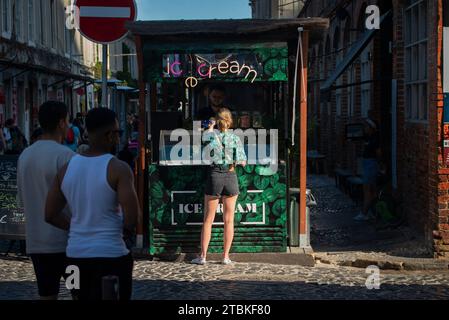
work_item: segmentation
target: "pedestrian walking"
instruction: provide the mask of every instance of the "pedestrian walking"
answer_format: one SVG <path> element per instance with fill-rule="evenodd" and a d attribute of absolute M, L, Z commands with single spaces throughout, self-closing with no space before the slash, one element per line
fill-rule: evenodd
<path fill-rule="evenodd" d="M 377 179 L 381 168 L 382 160 L 382 154 L 380 146 L 380 139 L 378 127 L 374 120 L 367 118 L 364 123 L 365 125 L 364 129 L 365 133 L 365 142 L 363 152 L 363 207 L 360 213 L 354 217 L 354 220 L 359 221 L 365 221 L 376 218 L 371 211 L 370 208 L 373 201 L 377 196 Z"/>
<path fill-rule="evenodd" d="M 74 152 L 76 152 L 78 148 L 79 142 L 80 144 L 81 134 L 79 128 L 75 125 L 74 124 L 73 117 L 70 117 L 69 129 L 68 129 L 66 138 L 65 139 L 64 144 L 68 147 Z"/>
<path fill-rule="evenodd" d="M 216 212 L 220 199 L 223 203 L 224 239 L 223 264 L 232 264 L 229 255 L 234 235 L 234 221 L 235 207 L 239 192 L 239 187 L 237 177 L 235 170 L 236 165 L 240 165 L 245 166 L 247 158 L 240 138 L 229 130 L 233 125 L 232 115 L 229 109 L 221 108 L 218 112 L 215 119 L 219 132 L 214 131 L 215 122 L 211 121 L 206 137 L 210 142 L 210 149 L 213 150 L 212 163 L 209 169 L 206 183 L 204 200 L 205 204 L 205 211 L 201 236 L 201 253 L 192 263 L 201 265 L 206 263 L 206 257 L 211 237 L 212 226 L 214 221 Z"/>
<path fill-rule="evenodd" d="M 139 206 L 134 184 L 133 174 L 127 163 L 117 159 L 111 153 L 119 143 L 121 134 L 115 112 L 106 108 L 97 108 L 90 111 L 86 118 L 86 126 L 89 136 L 89 149 L 82 155 L 77 155 L 73 157 L 69 164 L 62 168 L 54 182 L 53 186 L 47 200 L 46 215 L 47 222 L 64 230 L 69 230 L 69 237 L 66 251 L 70 264 L 78 267 L 80 272 L 80 288 L 76 292 L 80 300 L 98 300 L 102 298 L 102 278 L 106 276 L 117 276 L 119 280 L 119 300 L 130 300 L 132 291 L 132 279 L 133 261 L 130 251 L 126 246 L 125 242 L 134 232 L 139 210 Z M 70 206 L 72 213 L 71 219 L 67 219 L 61 212 L 66 205 Z"/>
<path fill-rule="evenodd" d="M 3 130 L 4 137 L 6 142 L 6 149 L 5 154 L 16 155 L 20 154 L 27 146 L 27 141 L 24 135 L 20 129 L 15 125 L 15 121 L 12 119 L 8 119 L 5 123 L 5 127 Z"/>
<path fill-rule="evenodd" d="M 45 205 L 48 192 L 58 171 L 71 159 L 74 154 L 71 150 L 61 144 L 66 134 L 68 127 L 68 108 L 64 103 L 49 101 L 40 106 L 38 118 L 43 132 L 39 140 L 23 151 L 18 160 L 17 173 L 17 179 L 19 200 L 24 209 L 26 225 L 26 251 L 31 257 L 36 276 L 39 294 L 42 300 L 55 300 L 58 296 L 61 277 L 65 274 L 66 262 L 66 257 L 65 253 L 68 235 L 66 231 L 54 227 L 45 222 Z M 63 214 L 69 214 L 66 210 Z"/>
<path fill-rule="evenodd" d="M 76 117 L 73 122 L 73 125 L 77 127 L 79 129 L 80 133 L 79 145 L 83 144 L 87 144 L 87 141 L 85 141 L 86 136 L 85 133 L 85 125 L 84 121 L 83 116 L 79 111 L 76 115 Z"/>
<path fill-rule="evenodd" d="M 139 132 L 139 118 L 137 114 L 134 114 L 132 122 L 132 129 L 131 140 L 136 141 L 138 140 Z"/>

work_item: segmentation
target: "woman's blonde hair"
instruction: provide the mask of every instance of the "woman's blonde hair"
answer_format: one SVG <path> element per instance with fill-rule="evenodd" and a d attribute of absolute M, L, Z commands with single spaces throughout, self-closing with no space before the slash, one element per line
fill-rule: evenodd
<path fill-rule="evenodd" d="M 232 115 L 229 109 L 225 108 L 220 108 L 216 116 L 216 120 L 218 128 L 221 132 L 223 132 L 233 126 L 233 120 Z"/>

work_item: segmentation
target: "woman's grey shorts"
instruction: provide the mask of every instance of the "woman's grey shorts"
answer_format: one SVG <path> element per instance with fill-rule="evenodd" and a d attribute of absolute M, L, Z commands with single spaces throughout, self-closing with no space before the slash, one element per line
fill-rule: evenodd
<path fill-rule="evenodd" d="M 239 195 L 239 188 L 237 176 L 235 172 L 222 172 L 210 170 L 208 174 L 205 191 L 205 195 L 221 197 L 219 196 L 232 196 Z"/>

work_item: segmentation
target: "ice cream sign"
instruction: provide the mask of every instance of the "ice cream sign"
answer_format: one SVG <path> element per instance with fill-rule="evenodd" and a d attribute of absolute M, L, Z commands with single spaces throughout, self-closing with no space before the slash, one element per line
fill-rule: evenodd
<path fill-rule="evenodd" d="M 171 191 L 171 225 L 202 225 L 204 217 L 203 204 L 197 201 L 198 191 Z M 255 201 L 237 201 L 235 209 L 235 219 L 238 224 L 245 225 L 266 225 L 267 222 L 266 217 L 266 202 L 258 198 L 254 197 Z M 214 225 L 223 225 L 223 214 L 224 210 L 222 202 L 217 207 Z M 247 192 L 251 194 L 262 194 L 263 190 L 248 190 Z M 242 219 L 244 215 L 245 219 Z"/>
<path fill-rule="evenodd" d="M 259 75 L 259 72 L 252 62 L 252 64 L 241 62 L 238 58 L 231 54 L 224 57 L 217 57 L 217 55 L 164 55 L 164 78 L 185 78 L 185 83 L 186 87 L 191 88 L 196 87 L 200 80 L 227 77 L 240 77 L 252 83 L 256 80 Z"/>

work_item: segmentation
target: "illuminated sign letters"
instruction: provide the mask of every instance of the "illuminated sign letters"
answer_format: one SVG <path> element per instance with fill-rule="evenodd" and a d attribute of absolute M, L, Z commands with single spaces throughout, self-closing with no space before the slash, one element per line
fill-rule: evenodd
<path fill-rule="evenodd" d="M 167 76 L 180 77 L 187 76 L 185 83 L 186 87 L 192 88 L 197 86 L 200 79 L 210 79 L 217 75 L 223 75 L 232 74 L 243 77 L 253 83 L 258 78 L 258 72 L 251 66 L 246 65 L 245 63 L 241 64 L 240 62 L 235 60 L 230 62 L 224 61 L 219 62 L 217 65 L 202 63 L 195 69 L 195 73 L 194 75 L 186 73 L 180 61 L 171 61 L 168 57 L 167 61 L 166 72 Z"/>

